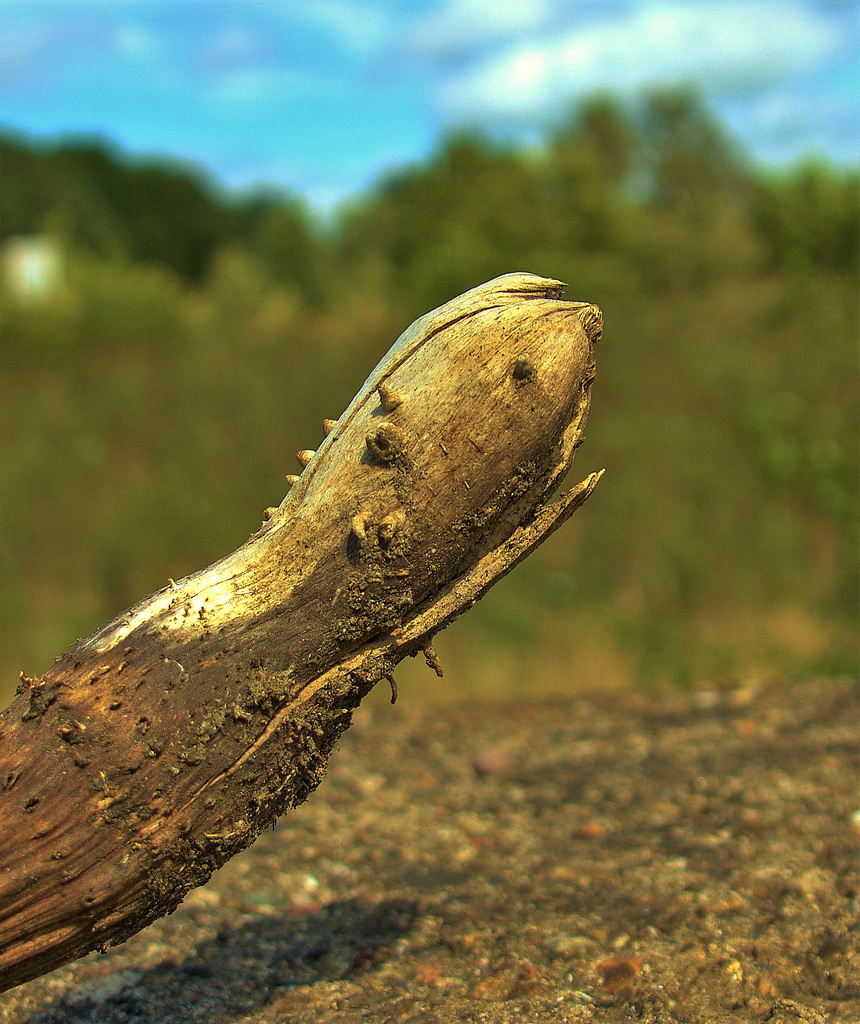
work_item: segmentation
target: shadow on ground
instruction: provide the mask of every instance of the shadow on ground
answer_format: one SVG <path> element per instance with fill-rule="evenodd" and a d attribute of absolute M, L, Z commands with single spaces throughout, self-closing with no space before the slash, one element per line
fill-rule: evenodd
<path fill-rule="evenodd" d="M 146 971 L 126 969 L 86 983 L 29 1017 L 28 1024 L 157 1024 L 162 1024 L 177 1004 L 193 1008 L 189 1023 L 222 1021 L 261 1008 L 286 989 L 345 979 L 354 974 L 370 972 L 389 957 L 391 944 L 408 933 L 417 912 L 414 902 L 389 898 L 373 904 L 355 899 L 334 902 L 311 914 L 282 914 L 253 918 L 236 927 L 223 927 L 214 937 L 200 944 L 190 956 L 177 963 L 169 959 Z"/>

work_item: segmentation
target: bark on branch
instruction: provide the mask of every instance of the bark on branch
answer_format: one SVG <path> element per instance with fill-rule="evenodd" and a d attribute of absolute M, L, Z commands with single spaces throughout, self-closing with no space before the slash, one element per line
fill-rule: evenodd
<path fill-rule="evenodd" d="M 406 656 L 421 653 L 440 672 L 430 640 L 566 520 L 591 492 L 601 474 L 593 474 L 551 505 L 545 502 L 567 472 L 581 438 L 603 316 L 594 305 L 561 301 L 561 283 L 526 274 L 509 274 L 470 291 L 415 321 L 390 350 L 316 451 L 298 453 L 304 470 L 258 532 L 227 558 L 150 596 L 77 645 L 40 677 L 23 677 L 18 696 L 0 719 L 0 992 L 98 948 L 115 945 L 177 906 L 185 894 L 257 837 L 279 814 L 303 801 L 322 780 L 330 751 L 362 698 Z"/>

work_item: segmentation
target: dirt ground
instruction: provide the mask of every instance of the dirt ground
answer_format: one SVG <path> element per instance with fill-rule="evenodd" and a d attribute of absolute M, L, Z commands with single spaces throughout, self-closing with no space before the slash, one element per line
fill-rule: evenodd
<path fill-rule="evenodd" d="M 14 1024 L 239 1024 L 507 1022 L 771 1022 L 860 1022 L 858 688 L 848 679 L 775 686 L 572 698 L 523 706 L 482 704 L 455 708 L 363 707 L 333 757 L 329 776 L 310 800 L 194 892 L 177 912 L 106 955 L 95 955 L 0 996 L 0 1020 Z"/>

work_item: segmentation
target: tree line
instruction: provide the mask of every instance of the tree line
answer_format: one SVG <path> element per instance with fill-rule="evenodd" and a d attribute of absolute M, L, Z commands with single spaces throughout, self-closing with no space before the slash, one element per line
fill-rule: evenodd
<path fill-rule="evenodd" d="M 231 195 L 198 168 L 134 160 L 94 141 L 53 144 L 0 133 L 0 238 L 44 232 L 60 240 L 66 264 L 63 286 L 46 303 L 23 304 L 4 294 L 0 314 L 0 570 L 10 585 L 0 595 L 0 670 L 32 667 L 149 590 L 232 549 L 264 506 L 275 503 L 294 448 L 312 447 L 322 418 L 336 416 L 376 360 L 411 319 L 469 287 L 513 268 L 568 280 L 568 296 L 601 304 L 607 324 L 582 470 L 608 466 L 607 477 L 580 522 L 518 571 L 519 586 L 499 589 L 452 638 L 452 654 L 478 689 L 502 678 L 549 689 L 563 685 L 574 648 L 592 678 L 692 681 L 740 673 L 846 670 L 856 656 L 858 403 L 857 369 L 858 171 L 809 160 L 778 171 L 757 166 L 692 93 L 664 91 L 627 104 L 603 95 L 569 110 L 535 147 L 470 132 L 449 136 L 421 163 L 393 171 L 322 223 L 299 198 L 279 192 Z"/>

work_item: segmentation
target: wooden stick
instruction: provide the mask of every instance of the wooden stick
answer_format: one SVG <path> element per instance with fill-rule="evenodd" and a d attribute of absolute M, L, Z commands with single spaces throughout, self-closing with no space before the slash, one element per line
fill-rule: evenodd
<path fill-rule="evenodd" d="M 43 677 L 23 677 L 17 698 L 0 719 L 0 991 L 21 983 L 94 950 L 118 944 L 175 906 L 286 809 L 302 802 L 322 780 L 332 746 L 351 722 L 351 712 L 378 680 L 390 677 L 400 659 L 422 652 L 440 673 L 430 640 L 558 527 L 589 495 L 601 474 L 593 474 L 553 505 L 545 502 L 567 472 L 582 435 L 602 318 L 594 305 L 560 301 L 561 283 L 526 274 L 508 274 L 466 293 L 419 319 L 401 336 L 336 423 L 329 422 L 319 450 L 299 452 L 300 475 L 257 533 L 223 560 L 146 598 L 61 657 Z"/>

